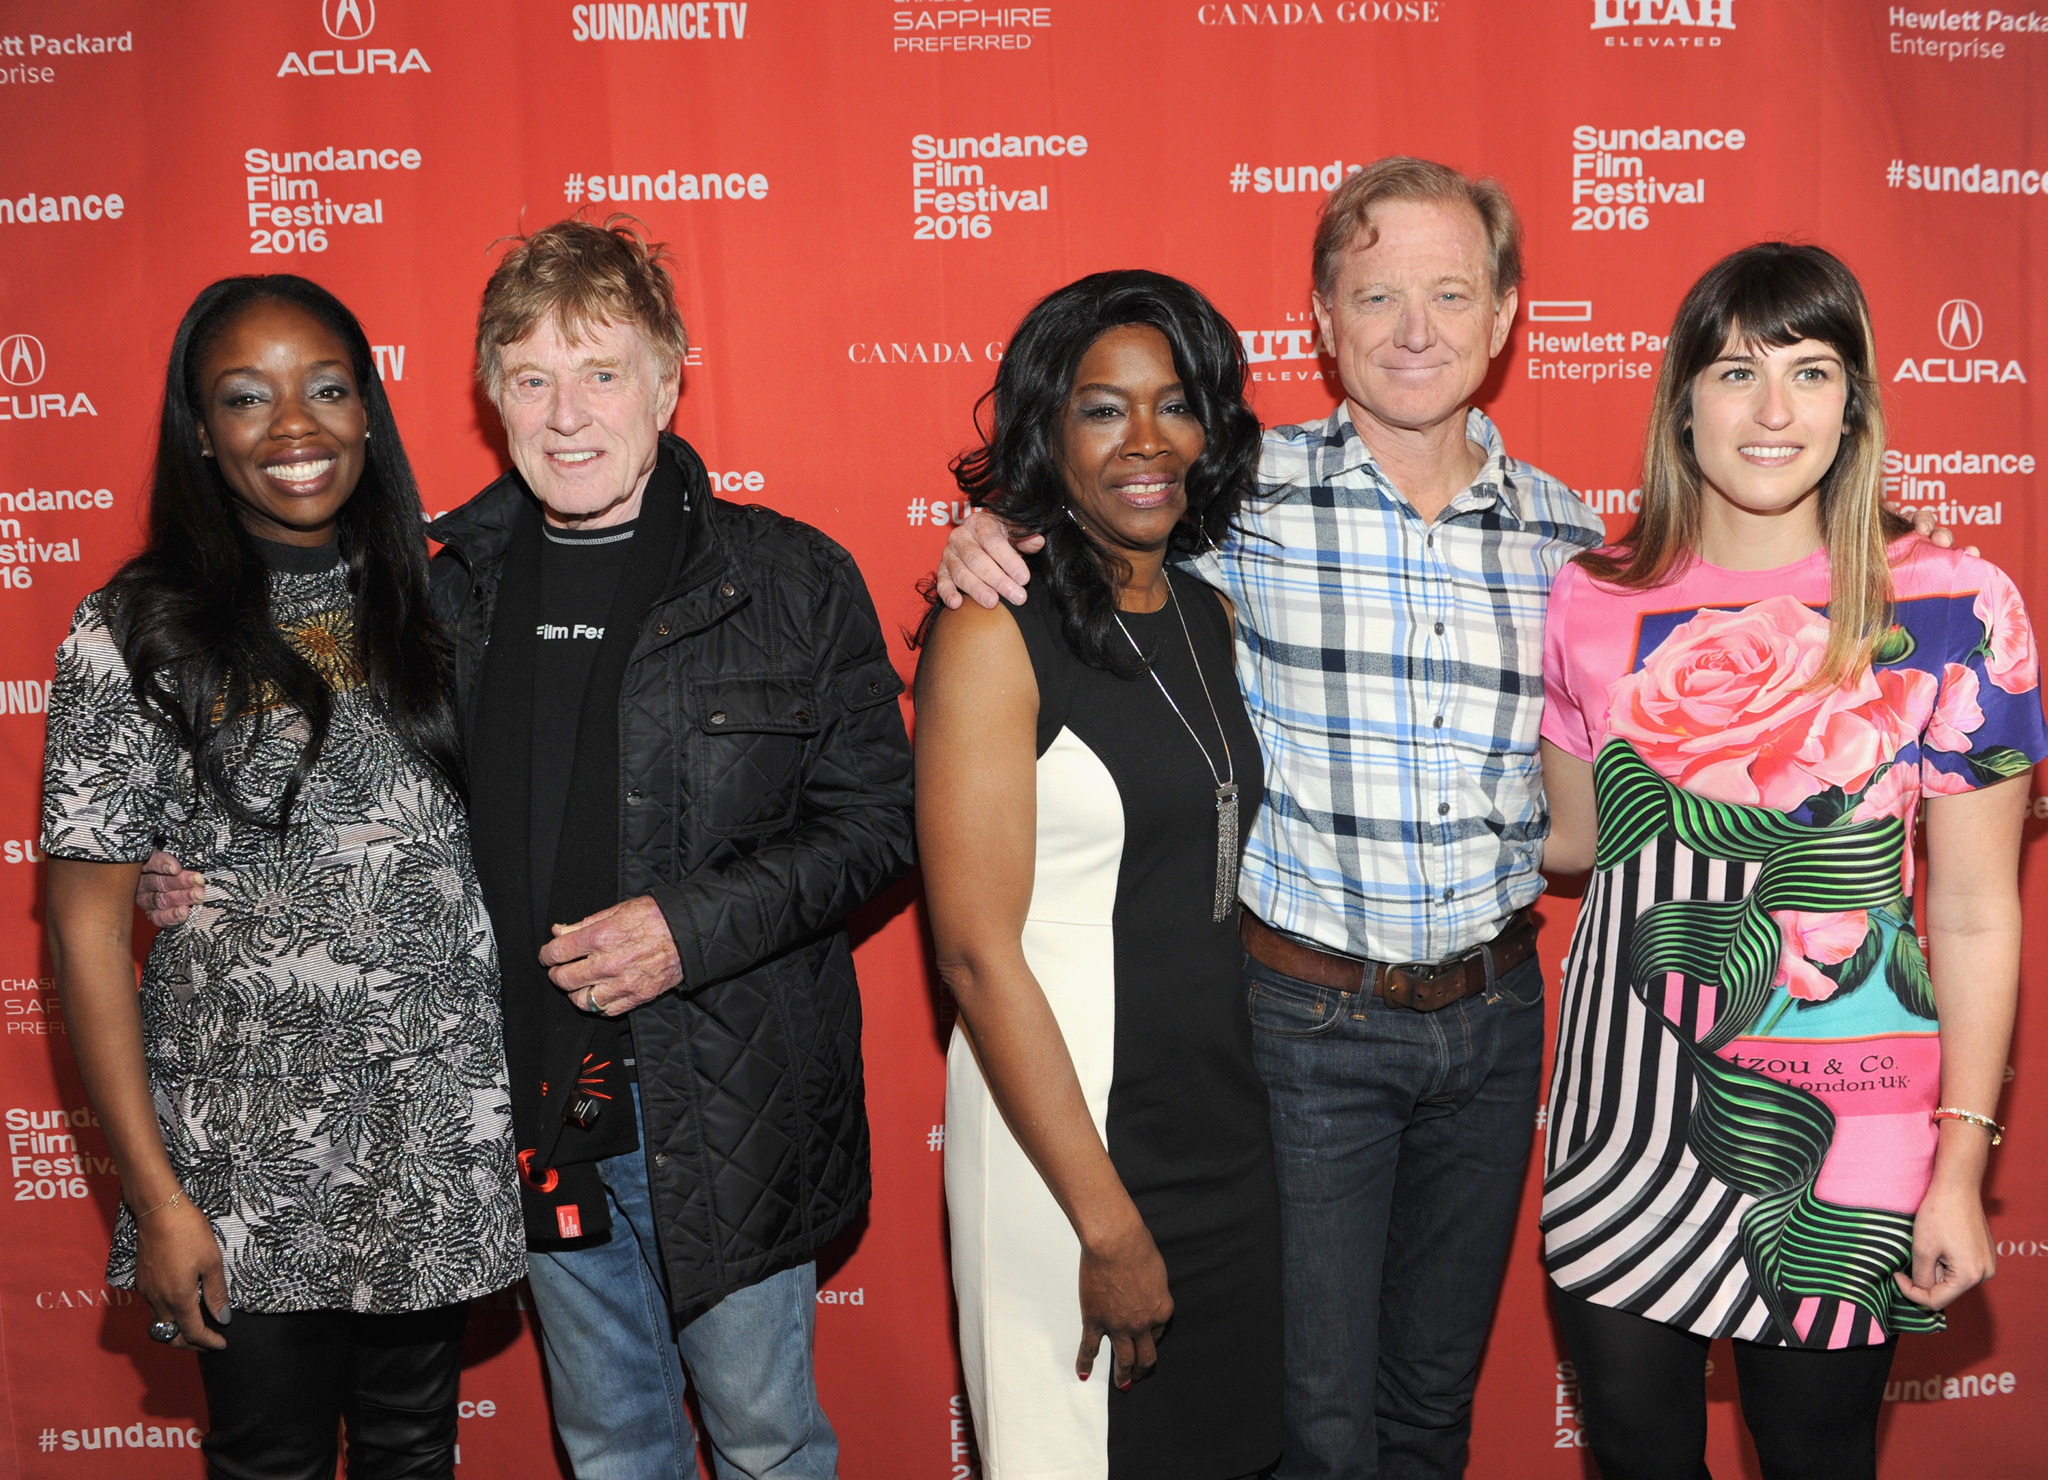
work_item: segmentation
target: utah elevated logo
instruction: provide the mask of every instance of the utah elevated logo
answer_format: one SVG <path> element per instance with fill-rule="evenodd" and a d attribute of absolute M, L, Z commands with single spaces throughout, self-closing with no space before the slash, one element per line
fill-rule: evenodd
<path fill-rule="evenodd" d="M 1733 0 L 1593 0 L 1594 13 L 1590 28 L 1597 31 L 1625 28 L 1659 28 L 1684 27 L 1699 30 L 1731 31 L 1737 28 L 1732 14 Z M 1606 37 L 1607 45 L 1646 46 L 1696 46 L 1719 45 L 1721 38 L 1672 36 L 1667 28 L 1662 36 Z"/>

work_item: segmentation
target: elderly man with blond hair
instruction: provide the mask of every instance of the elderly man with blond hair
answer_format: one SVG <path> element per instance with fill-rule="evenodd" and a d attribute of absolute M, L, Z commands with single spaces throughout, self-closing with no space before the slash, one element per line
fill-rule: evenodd
<path fill-rule="evenodd" d="M 700 457 L 666 428 L 677 405 L 686 340 L 663 255 L 627 224 L 569 220 L 517 243 L 489 279 L 478 320 L 477 375 L 502 418 L 514 468 L 432 527 L 434 613 L 447 631 L 470 784 L 472 846 L 504 967 L 503 1006 L 526 1227 L 555 1419 L 579 1480 L 668 1480 L 697 1475 L 696 1438 L 684 1395 L 694 1386 L 721 1480 L 835 1480 L 838 1442 L 816 1396 L 812 1357 L 817 1251 L 856 1220 L 871 1192 L 858 991 L 844 918 L 911 865 L 911 755 L 895 696 L 902 690 L 860 573 L 845 551 L 814 529 L 766 509 L 716 500 Z M 204 883 L 159 855 L 143 899 L 154 920 L 174 919 Z"/>
<path fill-rule="evenodd" d="M 812 1362 L 817 1250 L 854 1221 L 870 1195 L 859 1000 L 844 917 L 908 869 L 912 855 L 910 754 L 896 696 L 902 690 L 860 573 L 845 551 L 814 529 L 765 509 L 715 500 L 700 457 L 666 428 L 677 403 L 685 337 L 662 256 L 628 227 L 562 222 L 516 245 L 489 280 L 479 317 L 477 369 L 506 429 L 514 470 L 434 525 L 436 606 L 450 630 L 472 782 L 473 839 L 505 966 L 507 1036 L 532 1264 L 557 1424 L 581 1480 L 694 1474 L 695 1442 L 683 1389 L 693 1383 L 722 1480 L 835 1476 L 838 1443 L 816 1397 Z"/>

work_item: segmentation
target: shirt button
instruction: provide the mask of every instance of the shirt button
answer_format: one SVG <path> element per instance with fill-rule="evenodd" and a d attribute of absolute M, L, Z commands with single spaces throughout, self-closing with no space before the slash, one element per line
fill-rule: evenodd
<path fill-rule="evenodd" d="M 809 723 L 811 718 L 809 710 L 799 710 L 794 713 L 794 718 L 797 723 Z"/>
<path fill-rule="evenodd" d="M 1438 715 L 1433 720 L 1433 728 L 1441 728 L 1444 723 L 1444 716 Z"/>
<path fill-rule="evenodd" d="M 1447 802 L 1440 802 L 1437 810 L 1440 816 L 1449 814 L 1450 809 L 1450 804 Z"/>
<path fill-rule="evenodd" d="M 1446 887 L 1444 891 L 1444 899 L 1448 901 L 1453 899 L 1455 895 L 1455 890 L 1451 887 Z"/>
<path fill-rule="evenodd" d="M 731 598 L 736 594 L 736 589 L 732 582 L 724 582 L 720 588 L 720 593 L 722 597 Z"/>
<path fill-rule="evenodd" d="M 709 717 L 709 722 L 714 725 L 723 725 L 727 719 L 727 714 L 723 711 L 713 711 Z"/>
<path fill-rule="evenodd" d="M 871 680 L 867 686 L 867 692 L 872 695 L 880 694 L 882 686 L 879 680 Z"/>
<path fill-rule="evenodd" d="M 1434 629 L 1435 635 L 1443 635 L 1445 630 L 1444 622 L 1439 621 L 1435 623 Z"/>

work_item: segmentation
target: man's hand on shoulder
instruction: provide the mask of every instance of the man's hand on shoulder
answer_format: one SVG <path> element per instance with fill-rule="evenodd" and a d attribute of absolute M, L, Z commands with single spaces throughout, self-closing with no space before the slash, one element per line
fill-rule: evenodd
<path fill-rule="evenodd" d="M 663 912 L 649 895 L 626 900 L 572 925 L 554 924 L 554 938 L 538 952 L 552 982 L 581 1009 L 616 1017 L 680 985 L 684 977 L 679 955 Z"/>
<path fill-rule="evenodd" d="M 992 610 L 1002 598 L 1017 606 L 1025 603 L 1029 570 L 1022 556 L 1039 550 L 1045 544 L 1042 535 L 1020 535 L 987 509 L 977 509 L 949 535 L 938 564 L 935 583 L 942 603 L 950 609 L 958 609 L 966 598 Z"/>
<path fill-rule="evenodd" d="M 1953 548 L 1955 544 L 1954 532 L 1947 527 L 1940 525 L 1933 510 L 1922 507 L 1911 514 L 1915 534 L 1940 548 Z M 1965 553 L 1975 557 L 1981 554 L 1977 546 L 1965 547 Z M 1904 511 L 1893 505 L 1887 504 L 1891 512 L 1904 515 Z"/>
<path fill-rule="evenodd" d="M 182 923 L 205 897 L 205 879 L 199 874 L 184 870 L 178 859 L 166 852 L 156 851 L 144 862 L 137 886 L 136 906 L 156 928 L 167 929 Z"/>

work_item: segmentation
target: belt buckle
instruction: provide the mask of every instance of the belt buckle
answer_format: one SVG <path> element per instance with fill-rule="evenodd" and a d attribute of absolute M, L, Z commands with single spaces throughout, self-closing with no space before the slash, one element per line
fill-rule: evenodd
<path fill-rule="evenodd" d="M 1454 974 L 1462 978 L 1465 966 L 1473 956 L 1484 950 L 1483 946 L 1438 963 L 1408 962 L 1383 966 L 1380 975 L 1380 994 L 1383 1000 L 1419 1012 L 1432 1012 L 1454 1000 L 1436 985 L 1441 979 Z"/>

